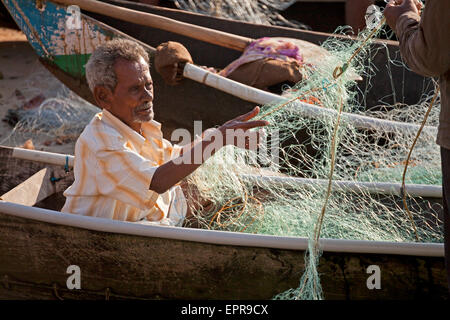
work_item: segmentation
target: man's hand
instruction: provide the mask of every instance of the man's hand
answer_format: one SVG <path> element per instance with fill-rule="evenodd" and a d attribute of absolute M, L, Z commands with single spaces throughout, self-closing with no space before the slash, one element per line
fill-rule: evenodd
<path fill-rule="evenodd" d="M 403 14 L 410 11 L 420 15 L 420 10 L 422 9 L 422 5 L 419 1 L 415 0 L 390 0 L 385 9 L 383 13 L 385 15 L 387 23 L 395 33 L 395 29 L 398 18 Z"/>
<path fill-rule="evenodd" d="M 249 131 L 249 129 L 265 126 L 269 124 L 269 122 L 264 120 L 258 120 L 248 121 L 253 118 L 259 114 L 260 108 L 256 106 L 252 111 L 228 121 L 220 127 L 218 129 L 224 137 L 223 145 L 232 145 L 236 146 L 240 148 L 249 149 L 254 149 L 258 146 L 260 139 L 261 135 L 261 131 Z"/>

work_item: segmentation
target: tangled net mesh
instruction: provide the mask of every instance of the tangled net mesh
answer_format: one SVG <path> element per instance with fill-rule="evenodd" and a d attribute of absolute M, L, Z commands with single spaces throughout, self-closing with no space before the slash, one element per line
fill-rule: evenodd
<path fill-rule="evenodd" d="M 405 203 L 412 216 L 405 210 L 401 195 L 376 193 L 357 184 L 365 182 L 382 182 L 402 184 L 407 156 L 435 92 L 427 92 L 416 105 L 383 105 L 372 108 L 361 107 L 361 92 L 357 92 L 353 73 L 370 77 L 374 72 L 372 66 L 367 64 L 372 54 L 369 40 L 374 30 L 364 30 L 359 36 L 359 41 L 331 38 L 321 45 L 331 53 L 321 65 L 310 71 L 306 79 L 290 88 L 285 88 L 284 96 L 290 101 L 264 105 L 258 117 L 271 123 L 266 129 L 269 142 L 263 141 L 262 145 L 275 145 L 276 157 L 267 150 L 256 152 L 225 146 L 189 177 L 190 183 L 196 186 L 202 195 L 213 203 L 213 208 L 207 215 L 198 204 L 192 207 L 202 228 L 274 235 L 306 237 L 310 239 L 305 259 L 305 270 L 298 287 L 276 295 L 274 299 L 324 299 L 317 267 L 321 253 L 318 238 L 388 241 L 403 242 L 408 241 L 443 242 L 440 217 L 441 204 L 438 200 L 419 196 L 405 196 Z M 439 98 L 437 98 L 428 117 L 427 125 L 418 138 L 407 168 L 405 184 L 441 185 L 441 169 L 439 147 L 434 143 L 439 114 Z M 345 113 L 417 125 L 411 128 L 393 127 L 363 128 L 343 115 L 336 127 L 340 108 Z M 308 117 L 299 112 L 298 100 L 314 96 L 322 108 L 338 111 L 319 117 Z M 357 185 L 352 190 L 340 188 L 332 184 L 328 194 L 328 184 L 332 168 L 332 181 L 346 181 Z M 336 66 L 343 66 L 350 61 L 347 71 L 335 78 Z M 391 61 L 397 65 L 402 61 Z"/>
<path fill-rule="evenodd" d="M 423 242 L 443 242 L 442 223 L 439 217 L 442 207 L 438 199 L 407 195 L 406 202 L 412 217 L 407 214 L 401 195 L 373 192 L 360 184 L 366 182 L 384 182 L 401 185 L 407 157 L 425 114 L 435 94 L 432 90 L 427 90 L 415 105 L 397 104 L 393 106 L 384 103 L 380 96 L 380 105 L 368 109 L 365 102 L 366 92 L 358 91 L 354 75 L 358 74 L 369 80 L 377 71 L 371 61 L 376 52 L 370 47 L 374 29 L 360 32 L 357 42 L 349 38 L 333 37 L 320 45 L 330 53 L 320 64 L 311 69 L 303 81 L 292 87 L 285 87 L 283 96 L 288 100 L 262 106 L 258 118 L 268 120 L 270 125 L 266 127 L 266 137 L 258 153 L 229 146 L 224 147 L 187 178 L 191 188 L 187 190 L 187 198 L 199 193 L 213 204 L 207 211 L 197 202 L 191 207 L 201 228 L 273 235 L 305 237 L 310 239 L 305 259 L 305 271 L 297 287 L 278 294 L 273 299 L 324 299 L 317 268 L 321 254 L 318 238 L 406 242 L 419 240 Z M 58 96 L 44 101 L 41 106 L 19 121 L 6 142 L 13 145 L 30 137 L 43 141 L 49 137 L 66 136 L 76 139 L 98 109 L 61 87 Z M 431 109 L 426 126 L 418 139 L 409 162 L 405 180 L 407 184 L 441 185 L 441 169 L 439 147 L 434 143 L 439 116 L 439 96 Z M 410 130 L 400 126 L 363 128 L 347 117 L 337 118 L 341 111 L 350 114 L 417 125 Z M 318 117 L 309 117 L 300 112 L 300 102 L 313 96 L 322 110 L 335 110 Z M 357 186 L 351 189 L 332 184 L 329 192 L 328 185 L 332 171 L 332 181 L 346 181 Z M 337 67 L 343 67 L 347 62 L 348 66 L 341 76 L 333 77 Z M 405 66 L 399 56 L 389 64 Z M 347 30 L 340 28 L 336 33 L 346 34 Z"/>

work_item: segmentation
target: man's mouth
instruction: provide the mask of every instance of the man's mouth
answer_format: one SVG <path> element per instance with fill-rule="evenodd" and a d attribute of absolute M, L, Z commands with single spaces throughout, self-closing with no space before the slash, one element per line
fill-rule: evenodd
<path fill-rule="evenodd" d="M 144 122 L 152 120 L 154 115 L 153 110 L 153 105 L 154 104 L 150 103 L 149 104 L 141 105 L 137 107 L 132 111 L 134 120 L 132 121 L 140 122 Z"/>
<path fill-rule="evenodd" d="M 142 108 L 140 108 L 136 111 L 139 112 L 150 112 L 152 110 L 153 106 L 152 105 L 148 105 Z"/>

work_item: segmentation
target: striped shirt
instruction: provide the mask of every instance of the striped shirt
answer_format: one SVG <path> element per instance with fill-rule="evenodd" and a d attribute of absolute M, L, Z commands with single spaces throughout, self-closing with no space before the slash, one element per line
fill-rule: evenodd
<path fill-rule="evenodd" d="M 154 172 L 162 164 L 179 155 L 181 147 L 171 143 L 163 138 L 160 123 L 153 121 L 142 123 L 142 136 L 136 132 L 108 111 L 104 109 L 102 113 L 97 113 L 84 130 L 77 141 L 75 149 L 74 173 L 75 181 L 64 193 L 66 200 L 62 212 L 127 221 L 149 221 L 160 224 L 171 225 L 180 225 L 185 216 L 187 209 L 187 204 L 180 186 L 176 185 L 163 194 L 159 194 L 149 189 Z"/>

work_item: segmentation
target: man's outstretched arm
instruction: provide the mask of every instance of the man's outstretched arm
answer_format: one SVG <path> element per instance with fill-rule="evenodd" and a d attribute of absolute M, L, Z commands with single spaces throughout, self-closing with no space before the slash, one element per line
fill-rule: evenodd
<path fill-rule="evenodd" d="M 154 191 L 160 194 L 165 192 L 193 172 L 204 162 L 217 151 L 222 146 L 226 145 L 227 132 L 239 130 L 245 131 L 250 129 L 267 125 L 267 121 L 260 120 L 248 121 L 259 113 L 259 107 L 257 107 L 250 112 L 227 122 L 216 130 L 213 138 L 210 136 L 204 136 L 196 141 L 188 147 L 189 150 L 184 149 L 181 156 L 166 163 L 158 167 L 154 174 L 149 188 Z M 218 148 L 208 148 L 212 151 L 208 153 L 204 152 L 212 143 L 220 147 Z M 236 145 L 238 142 L 233 139 L 230 143 Z M 224 139 L 219 142 L 214 139 Z"/>

